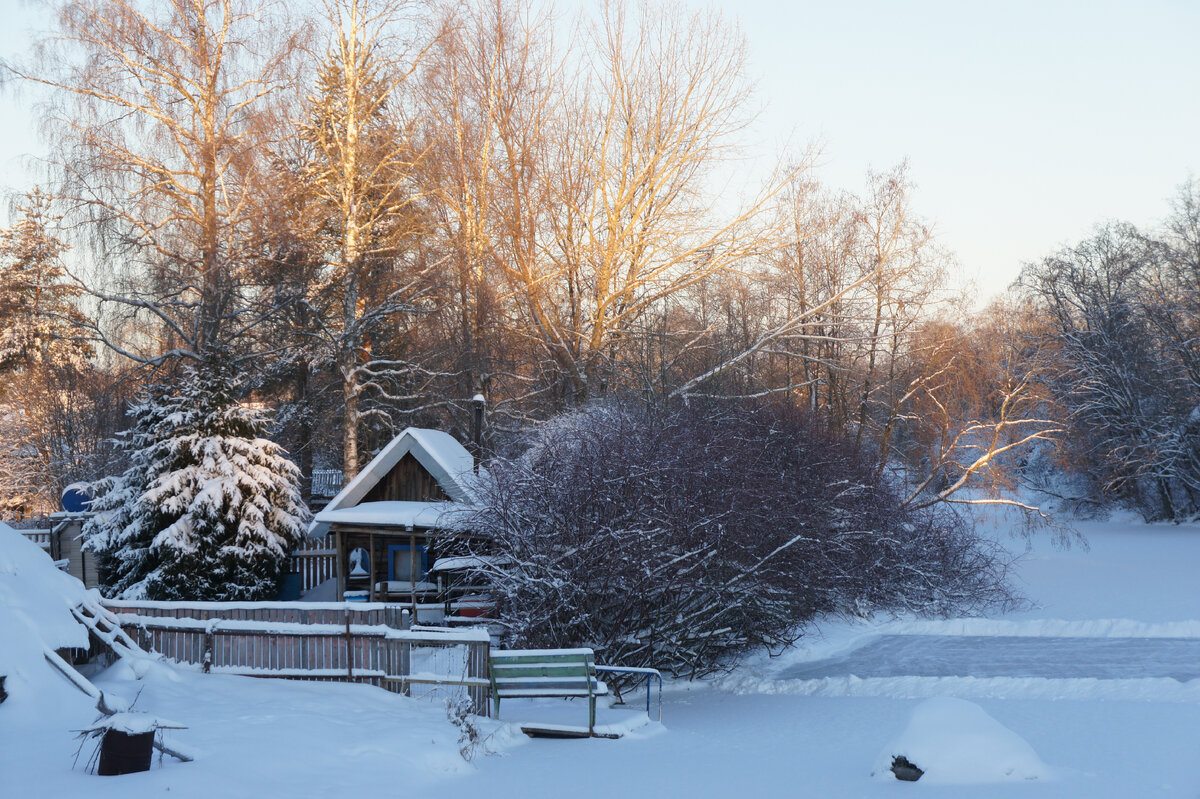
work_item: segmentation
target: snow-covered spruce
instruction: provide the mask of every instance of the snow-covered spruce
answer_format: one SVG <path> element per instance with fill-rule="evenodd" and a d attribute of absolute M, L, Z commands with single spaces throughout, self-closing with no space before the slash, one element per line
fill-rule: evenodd
<path fill-rule="evenodd" d="M 479 512 L 454 520 L 498 547 L 505 559 L 481 559 L 480 574 L 502 598 L 509 645 L 523 647 L 592 646 L 604 662 L 661 667 L 683 675 L 701 675 L 728 664 L 730 655 L 754 647 L 780 648 L 794 641 L 802 624 L 820 614 L 858 614 L 880 609 L 932 614 L 975 611 L 1010 598 L 1003 581 L 1005 558 L 953 516 L 906 509 L 866 454 L 827 432 L 802 412 L 781 406 L 699 406 L 652 412 L 638 404 L 605 403 L 569 413 L 544 425 L 523 457 L 490 461 Z"/>
<path fill-rule="evenodd" d="M 110 597 L 164 600 L 263 600 L 276 595 L 286 557 L 303 533 L 310 516 L 299 492 L 300 472 L 279 446 L 264 437 L 266 421 L 261 413 L 237 404 L 237 385 L 223 357 L 216 353 L 198 366 L 186 368 L 177 386 L 157 385 L 146 390 L 129 412 L 136 422 L 125 443 L 130 466 L 120 475 L 98 481 L 92 509 L 97 512 L 83 528 L 88 547 L 99 553 L 104 590 Z"/>

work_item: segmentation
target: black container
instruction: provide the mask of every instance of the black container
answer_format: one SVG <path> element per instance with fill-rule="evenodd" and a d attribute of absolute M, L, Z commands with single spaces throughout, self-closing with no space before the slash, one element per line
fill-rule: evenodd
<path fill-rule="evenodd" d="M 155 731 L 136 734 L 128 734 L 110 729 L 105 732 L 102 740 L 97 774 L 104 776 L 118 775 L 148 771 L 151 764 Z"/>

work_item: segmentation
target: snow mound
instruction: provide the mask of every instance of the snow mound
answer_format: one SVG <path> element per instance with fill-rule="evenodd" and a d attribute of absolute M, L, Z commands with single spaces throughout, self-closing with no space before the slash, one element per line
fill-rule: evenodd
<path fill-rule="evenodd" d="M 925 772 L 920 782 L 947 784 L 989 783 L 1053 778 L 1053 774 L 1024 739 L 998 722 L 974 703 L 952 697 L 936 697 L 923 702 L 915 708 L 906 728 L 882 749 L 874 764 L 873 775 L 878 779 L 896 779 L 890 770 L 894 756 L 902 755 Z"/>
<path fill-rule="evenodd" d="M 70 611 L 87 597 L 83 583 L 56 568 L 47 553 L 8 525 L 0 521 L 0 674 L 6 677 L 5 689 L 11 695 L 0 707 L 0 715 L 13 707 L 36 708 L 37 696 L 44 691 L 74 691 L 45 660 L 44 650 L 88 646 L 87 629 L 75 619 Z"/>

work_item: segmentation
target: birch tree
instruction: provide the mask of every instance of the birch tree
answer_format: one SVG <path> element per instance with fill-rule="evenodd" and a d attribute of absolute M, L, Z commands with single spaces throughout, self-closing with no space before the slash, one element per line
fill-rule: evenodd
<path fill-rule="evenodd" d="M 386 407 L 419 399 L 418 392 L 402 393 L 403 378 L 421 374 L 420 366 L 398 353 L 380 354 L 374 345 L 385 329 L 397 325 L 400 316 L 430 309 L 425 300 L 433 267 L 420 249 L 421 191 L 413 176 L 422 152 L 414 136 L 414 121 L 405 117 L 414 107 L 401 95 L 422 53 L 403 37 L 416 35 L 403 0 L 323 0 L 322 6 L 330 36 L 328 50 L 318 70 L 316 91 L 308 103 L 308 118 L 301 133 L 313 153 L 301 173 L 300 190 L 313 199 L 311 210 L 319 216 L 317 249 L 324 263 L 303 301 L 313 314 L 308 332 L 334 366 L 341 385 L 343 469 L 348 479 L 358 472 L 360 427 L 367 414 L 387 414 Z M 363 404 L 372 399 L 384 401 L 369 409 Z"/>
<path fill-rule="evenodd" d="M 721 207 L 717 171 L 735 156 L 737 139 L 754 115 L 745 61 L 745 43 L 734 28 L 712 11 L 690 12 L 676 6 L 609 4 L 584 34 L 583 76 L 565 104 L 566 119 L 559 161 L 548 165 L 555 178 L 550 188 L 552 201 L 562 211 L 551 216 L 544 258 L 509 270 L 533 331 L 564 377 L 575 400 L 603 393 L 605 384 L 616 384 L 620 359 L 644 314 L 659 302 L 755 256 L 775 238 L 768 211 L 787 178 L 776 180 L 743 204 Z"/>
<path fill-rule="evenodd" d="M 484 369 L 492 377 L 502 377 L 510 395 L 540 398 L 546 407 L 581 402 L 626 382 L 625 364 L 636 355 L 649 313 L 707 278 L 730 270 L 763 248 L 773 231 L 767 211 L 784 180 L 775 181 L 743 203 L 727 202 L 733 192 L 720 184 L 720 172 L 736 155 L 736 140 L 754 115 L 743 42 L 732 26 L 712 12 L 689 12 L 673 5 L 613 3 L 580 20 L 573 40 L 560 45 L 552 19 L 525 9 L 486 4 L 464 12 L 454 48 L 439 53 L 437 108 L 449 108 L 441 139 L 450 164 L 440 197 L 448 240 L 476 309 L 490 309 L 487 325 L 502 317 L 504 330 L 525 350 L 526 366 L 520 370 Z"/>
<path fill-rule="evenodd" d="M 445 352 L 442 359 L 449 380 L 442 388 L 447 405 L 462 410 L 462 401 L 476 394 L 485 395 L 492 416 L 523 418 L 554 382 L 539 380 L 532 363 L 544 357 L 521 322 L 518 288 L 510 281 L 505 264 L 530 263 L 537 256 L 542 222 L 552 210 L 543 188 L 542 158 L 552 146 L 553 130 L 565 78 L 551 13 L 526 2 L 443 4 L 438 28 L 444 30 L 423 66 L 419 82 L 431 155 L 422 162 L 422 183 L 433 196 L 430 219 L 450 277 L 445 313 L 438 315 Z"/>
<path fill-rule="evenodd" d="M 769 321 L 754 338 L 672 390 L 674 397 L 721 395 L 720 381 L 731 372 L 749 371 L 767 374 L 762 362 L 768 355 L 795 362 L 801 378 L 764 384 L 761 393 L 802 391 L 810 408 L 823 414 L 835 428 L 852 428 L 859 443 L 875 420 L 872 410 L 883 405 L 910 327 L 930 305 L 944 278 L 946 257 L 934 241 L 928 226 L 913 209 L 912 186 L 904 163 L 887 172 L 869 173 L 865 197 L 815 188 L 802 174 L 791 178 L 776 215 L 776 225 L 783 234 L 758 257 L 767 266 L 764 281 L 776 295 Z"/>
<path fill-rule="evenodd" d="M 95 299 L 100 312 L 88 325 L 91 338 L 136 361 L 155 364 L 177 355 L 194 360 L 221 342 L 234 340 L 260 318 L 255 277 L 249 273 L 248 225 L 255 212 L 261 157 L 272 134 L 264 104 L 289 77 L 287 67 L 298 36 L 280 14 L 281 5 L 261 0 L 76 0 L 58 3 L 56 32 L 38 46 L 36 67 L 16 67 L 16 73 L 51 90 L 46 122 L 58 195 L 77 234 L 106 269 L 75 276 Z"/>

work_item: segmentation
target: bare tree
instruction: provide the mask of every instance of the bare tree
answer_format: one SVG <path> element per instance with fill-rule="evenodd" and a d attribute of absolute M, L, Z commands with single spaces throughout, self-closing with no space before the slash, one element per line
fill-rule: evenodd
<path fill-rule="evenodd" d="M 1124 223 L 1100 227 L 1092 237 L 1023 269 L 1019 287 L 1054 323 L 1045 353 L 1054 396 L 1068 412 L 1072 430 L 1069 442 L 1077 464 L 1096 478 L 1100 491 L 1109 498 L 1133 504 L 1149 519 L 1180 519 L 1193 517 L 1200 508 L 1200 414 L 1197 401 L 1194 310 L 1195 295 L 1194 245 L 1189 245 L 1188 231 L 1196 225 L 1187 218 L 1198 206 L 1185 190 L 1166 236 L 1147 235 Z"/>
<path fill-rule="evenodd" d="M 348 478 L 357 473 L 360 425 L 367 414 L 388 414 L 384 406 L 420 398 L 416 393 L 399 394 L 396 382 L 421 371 L 420 366 L 396 353 L 379 354 L 373 346 L 401 314 L 422 311 L 432 269 L 419 245 L 423 225 L 419 208 L 422 191 L 415 181 L 416 164 L 423 155 L 414 137 L 413 105 L 401 94 L 423 53 L 409 40 L 417 35 L 407 2 L 400 0 L 322 0 L 330 37 L 328 50 L 318 70 L 316 91 L 309 101 L 302 136 L 312 152 L 300 172 L 296 189 L 312 199 L 305 207 L 320 220 L 309 228 L 319 236 L 314 248 L 323 261 L 301 300 L 311 312 L 308 334 L 333 363 L 341 384 L 343 468 Z M 385 401 L 372 408 L 363 405 L 371 398 Z"/>
<path fill-rule="evenodd" d="M 431 156 L 422 162 L 424 187 L 434 196 L 430 215 L 439 247 L 453 276 L 451 298 L 438 318 L 445 351 L 441 360 L 451 379 L 439 388 L 449 407 L 477 393 L 487 397 L 493 418 L 523 418 L 548 388 L 530 365 L 539 358 L 515 311 L 519 293 L 513 290 L 503 264 L 529 260 L 536 251 L 541 221 L 551 211 L 540 185 L 544 179 L 538 164 L 551 141 L 564 75 L 554 35 L 554 19 L 546 7 L 536 10 L 528 3 L 481 2 L 445 4 L 439 9 L 442 34 L 425 62 L 420 82 Z"/>
<path fill-rule="evenodd" d="M 612 3 L 585 33 L 585 75 L 566 101 L 565 156 L 552 165 L 557 179 L 549 186 L 553 202 L 563 210 L 551 217 L 546 258 L 510 274 L 545 349 L 569 381 L 570 390 L 577 399 L 602 393 L 643 315 L 661 301 L 750 259 L 775 239 L 768 209 L 791 175 L 785 173 L 744 204 L 719 207 L 715 171 L 733 157 L 736 138 L 753 117 L 743 39 L 714 12 L 688 12 L 680 8 Z"/>
<path fill-rule="evenodd" d="M 56 191 L 69 216 L 111 271 L 80 282 L 94 295 L 101 311 L 116 310 L 114 320 L 100 315 L 89 324 L 92 337 L 134 360 L 156 364 L 173 355 L 195 358 L 221 341 L 232 340 L 257 320 L 254 277 L 248 273 L 248 224 L 255 211 L 260 158 L 272 133 L 264 103 L 289 76 L 286 66 L 297 36 L 279 15 L 280 5 L 259 0 L 80 0 L 58 4 L 56 34 L 39 44 L 37 68 L 14 67 L 16 74 L 49 88 L 54 96 L 45 118 L 58 184 Z"/>
<path fill-rule="evenodd" d="M 912 209 L 912 188 L 905 163 L 885 173 L 869 173 L 865 199 L 844 193 L 820 193 L 810 182 L 793 183 L 780 210 L 780 230 L 788 233 L 762 257 L 769 269 L 766 276 L 776 297 L 770 323 L 751 341 L 675 388 L 671 396 L 727 395 L 717 381 L 732 371 L 750 370 L 765 375 L 760 359 L 767 355 L 798 363 L 799 380 L 789 366 L 785 380 L 767 380 L 760 393 L 804 391 L 809 408 L 823 412 L 836 428 L 854 426 L 858 442 L 878 416 L 886 417 L 887 399 L 911 326 L 929 307 L 944 279 L 946 257 L 933 240 L 928 227 Z"/>
<path fill-rule="evenodd" d="M 793 171 L 789 171 L 744 204 L 733 203 L 717 175 L 734 158 L 737 137 L 753 117 L 741 38 L 719 16 L 666 6 L 611 3 L 594 19 L 582 19 L 574 46 L 557 47 L 552 18 L 492 3 L 466 11 L 431 74 L 443 87 L 431 95 L 448 111 L 440 142 L 445 155 L 441 199 L 448 252 L 461 264 L 463 292 L 476 312 L 471 341 L 480 342 L 482 331 L 504 329 L 523 350 L 524 367 L 508 370 L 494 348 L 472 365 L 479 388 L 499 380 L 497 406 L 517 397 L 545 400 L 543 407 L 580 402 L 627 381 L 627 365 L 637 359 L 647 325 L 667 301 L 708 278 L 735 269 L 773 240 L 769 207 Z"/>

